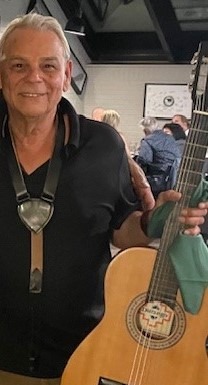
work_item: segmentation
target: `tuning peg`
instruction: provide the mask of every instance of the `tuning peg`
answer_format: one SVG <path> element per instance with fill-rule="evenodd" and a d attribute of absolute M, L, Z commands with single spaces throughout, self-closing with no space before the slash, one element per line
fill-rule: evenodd
<path fill-rule="evenodd" d="M 194 53 L 193 58 L 192 58 L 190 63 L 192 64 L 190 65 L 195 65 L 197 63 L 199 55 L 198 51 Z"/>

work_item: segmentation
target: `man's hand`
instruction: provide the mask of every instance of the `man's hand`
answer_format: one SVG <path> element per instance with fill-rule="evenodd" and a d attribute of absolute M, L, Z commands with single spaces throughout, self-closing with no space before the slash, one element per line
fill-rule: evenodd
<path fill-rule="evenodd" d="M 195 208 L 186 208 L 182 209 L 179 218 L 180 223 L 187 225 L 188 227 L 184 232 L 185 234 L 192 235 L 196 235 L 200 233 L 201 231 L 199 225 L 203 224 L 208 211 L 208 202 L 202 202 Z M 179 201 L 181 197 L 180 193 L 173 190 L 171 190 L 164 192 L 160 193 L 156 202 L 155 208 L 159 207 L 159 206 L 168 201 Z"/>
<path fill-rule="evenodd" d="M 114 230 L 112 239 L 112 243 L 117 247 L 121 249 L 125 249 L 130 247 L 139 246 L 145 246 L 149 244 L 150 240 L 146 235 L 146 231 L 144 231 L 141 225 L 141 218 L 143 214 L 139 211 L 135 211 L 129 215 L 118 230 Z M 179 219 L 180 223 L 184 224 L 190 227 L 185 230 L 185 233 L 191 235 L 196 235 L 200 233 L 200 229 L 199 225 L 203 223 L 206 215 L 208 211 L 208 202 L 201 202 L 197 208 L 184 208 L 181 212 Z M 151 216 L 155 209 L 165 203 L 170 201 L 175 202 L 179 201 L 181 197 L 181 193 L 177 192 L 173 190 L 169 190 L 159 194 L 154 209 L 147 212 L 146 220 L 150 220 Z"/>
<path fill-rule="evenodd" d="M 128 157 L 129 165 L 132 179 L 132 183 L 136 194 L 138 197 L 142 202 L 143 211 L 150 210 L 153 208 L 155 204 L 155 200 L 152 193 L 150 186 L 142 169 L 141 168 L 133 159 Z"/>

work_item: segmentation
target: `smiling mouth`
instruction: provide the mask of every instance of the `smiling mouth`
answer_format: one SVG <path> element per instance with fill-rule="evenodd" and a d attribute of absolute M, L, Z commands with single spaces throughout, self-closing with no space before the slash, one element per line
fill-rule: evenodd
<path fill-rule="evenodd" d="M 30 93 L 26 92 L 21 94 L 23 97 L 30 97 L 34 98 L 46 95 L 43 93 Z"/>

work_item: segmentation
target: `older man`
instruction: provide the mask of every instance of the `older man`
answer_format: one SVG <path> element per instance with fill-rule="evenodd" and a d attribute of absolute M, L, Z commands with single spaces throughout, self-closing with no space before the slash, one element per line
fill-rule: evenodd
<path fill-rule="evenodd" d="M 13 20 L 7 27 L 0 39 L 0 78 L 3 95 L 0 101 L 0 178 L 1 182 L 0 197 L 0 257 L 1 261 L 0 282 L 0 385 L 14 385 L 57 384 L 68 359 L 79 343 L 101 319 L 104 310 L 103 297 L 103 281 L 106 269 L 111 259 L 109 243 L 111 239 L 114 244 L 122 249 L 132 246 L 147 245 L 149 240 L 145 232 L 145 221 L 138 201 L 132 188 L 124 144 L 118 133 L 107 125 L 95 122 L 77 115 L 70 103 L 62 97 L 62 92 L 68 89 L 71 77 L 71 65 L 69 48 L 60 25 L 55 19 L 33 13 Z M 189 225 L 188 234 L 198 234 L 199 228 L 207 211 L 208 203 L 202 203 L 199 207 L 182 211 L 180 221 Z M 167 200 L 179 201 L 180 193 L 169 191 L 160 197 L 156 206 Z"/>

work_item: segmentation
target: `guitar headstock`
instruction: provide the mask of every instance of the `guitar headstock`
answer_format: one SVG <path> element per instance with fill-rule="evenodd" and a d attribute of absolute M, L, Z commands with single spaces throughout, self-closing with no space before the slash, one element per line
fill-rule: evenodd
<path fill-rule="evenodd" d="M 204 41 L 199 44 L 198 50 L 194 55 L 191 61 L 192 69 L 191 76 L 191 80 L 189 86 L 190 91 L 191 89 L 193 103 L 196 104 L 196 99 L 199 98 L 203 101 L 203 110 L 206 111 L 208 110 L 208 41 Z M 201 104 L 200 102 L 200 105 L 202 108 Z"/>

